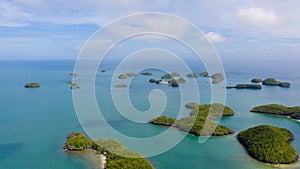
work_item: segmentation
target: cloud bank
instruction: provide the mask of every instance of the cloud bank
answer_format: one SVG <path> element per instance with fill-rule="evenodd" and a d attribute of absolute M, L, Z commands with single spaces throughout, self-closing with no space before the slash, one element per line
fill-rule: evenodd
<path fill-rule="evenodd" d="M 237 14 L 237 16 L 240 20 L 241 21 L 252 26 L 259 27 L 272 27 L 277 26 L 283 23 L 283 17 L 279 16 L 272 10 L 267 10 L 261 7 L 252 7 L 250 8 L 244 9 L 240 9 Z"/>

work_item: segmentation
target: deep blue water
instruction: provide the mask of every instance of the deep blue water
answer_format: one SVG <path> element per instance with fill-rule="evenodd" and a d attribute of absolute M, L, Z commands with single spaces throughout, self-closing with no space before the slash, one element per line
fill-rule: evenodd
<path fill-rule="evenodd" d="M 32 61 L 0 61 L 0 142 L 0 168 L 7 169 L 20 169 L 24 168 L 37 169 L 48 169 L 56 168 L 67 169 L 94 168 L 91 164 L 77 155 L 65 153 L 62 148 L 68 133 L 75 131 L 83 131 L 75 113 L 72 97 L 72 92 L 65 81 L 70 80 L 70 74 L 73 70 L 75 61 L 69 60 L 54 60 Z M 292 144 L 300 153 L 300 123 L 288 119 L 248 112 L 254 106 L 270 103 L 277 103 L 289 106 L 300 105 L 300 73 L 299 69 L 300 61 L 274 61 L 270 60 L 252 61 L 243 60 L 237 61 L 224 60 L 224 66 L 228 85 L 233 85 L 237 83 L 249 83 L 252 78 L 257 77 L 261 78 L 274 77 L 279 80 L 292 82 L 291 88 L 270 87 L 264 86 L 262 90 L 227 90 L 227 97 L 226 104 L 232 108 L 236 114 L 222 119 L 220 123 L 238 132 L 255 125 L 268 124 L 286 128 L 294 133 L 295 139 Z M 218 169 L 224 168 L 233 169 L 275 168 L 272 166 L 264 164 L 250 158 L 233 135 L 221 137 L 213 137 L 203 144 L 199 144 L 198 137 L 188 135 L 182 142 L 169 151 L 148 159 L 159 169 L 203 168 Z M 107 95 L 111 86 L 110 79 L 114 71 L 113 61 L 109 61 L 100 67 L 107 69 L 106 73 L 97 72 L 96 87 L 96 95 L 105 117 L 114 128 L 126 135 L 137 137 L 147 137 L 155 135 L 165 130 L 165 128 L 148 124 L 136 124 L 127 120 L 118 114 L 111 100 Z M 180 94 L 178 90 L 167 86 L 159 86 L 148 83 L 149 76 L 137 76 L 133 79 L 130 91 L 132 104 L 139 110 L 145 110 L 149 108 L 148 95 L 150 91 L 156 88 L 161 88 L 169 99 L 164 114 L 168 116 L 176 116 L 180 99 Z M 197 78 L 200 90 L 201 103 L 210 103 L 210 96 L 209 85 L 206 78 Z M 37 89 L 24 89 L 24 84 L 33 81 L 41 82 L 41 87 Z M 192 69 L 196 72 L 203 70 L 202 66 L 191 64 Z M 159 77 L 164 73 L 153 69 L 155 79 Z M 300 162 L 288 168 L 299 168 Z"/>

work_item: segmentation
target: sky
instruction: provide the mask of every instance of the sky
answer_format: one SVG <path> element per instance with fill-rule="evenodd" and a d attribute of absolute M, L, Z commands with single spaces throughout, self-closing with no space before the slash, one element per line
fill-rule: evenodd
<path fill-rule="evenodd" d="M 64 0 L 60 1 L 50 0 L 0 0 L 0 59 L 76 59 L 81 49 L 87 40 L 98 30 L 110 22 L 121 17 L 141 12 L 159 12 L 171 14 L 185 19 L 196 26 L 213 44 L 216 48 L 221 58 L 240 59 L 280 59 L 291 60 L 300 59 L 300 13 L 299 9 L 300 5 L 300 1 L 296 0 L 288 0 L 284 1 L 276 0 L 228 0 L 224 1 L 210 0 L 116 0 L 78 0 L 68 1 Z M 157 38 L 155 43 L 165 40 Z M 157 24 L 157 26 L 165 26 L 169 24 Z"/>

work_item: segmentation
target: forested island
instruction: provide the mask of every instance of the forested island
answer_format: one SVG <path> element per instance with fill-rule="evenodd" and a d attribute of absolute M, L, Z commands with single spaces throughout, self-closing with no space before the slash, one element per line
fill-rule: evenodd
<path fill-rule="evenodd" d="M 229 89 L 233 88 L 240 89 L 262 89 L 262 86 L 258 84 L 238 84 L 234 86 L 228 86 L 225 88 Z"/>
<path fill-rule="evenodd" d="M 36 82 L 30 82 L 32 83 L 28 83 L 23 86 L 26 88 L 39 88 L 40 86 L 40 84 Z"/>
<path fill-rule="evenodd" d="M 132 72 L 128 72 L 130 73 L 121 74 L 117 77 L 120 79 L 125 79 L 130 78 L 136 76 L 136 74 Z"/>
<path fill-rule="evenodd" d="M 102 156 L 105 160 L 101 162 L 105 162 L 104 166 L 101 168 L 110 169 L 123 169 L 134 168 L 153 169 L 154 167 L 144 158 L 139 154 L 136 152 L 126 149 L 123 144 L 115 140 L 107 139 L 101 139 L 94 141 L 90 139 L 81 133 L 70 133 L 67 138 L 67 140 L 65 144 L 64 145 L 64 149 L 67 151 L 79 151 L 92 150 L 96 152 L 94 153 L 101 154 Z"/>
<path fill-rule="evenodd" d="M 141 75 L 145 75 L 149 76 L 152 75 L 152 72 L 142 72 Z"/>
<path fill-rule="evenodd" d="M 186 76 L 190 78 L 197 78 L 198 76 L 198 75 L 192 72 L 193 73 L 188 73 Z"/>
<path fill-rule="evenodd" d="M 224 126 L 216 124 L 213 120 L 213 119 L 224 116 L 230 116 L 234 114 L 234 112 L 228 107 L 221 104 L 217 103 L 210 105 L 198 105 L 195 103 L 189 103 L 185 106 L 188 107 L 193 108 L 191 112 L 190 111 L 190 116 L 182 118 L 178 120 L 169 117 L 163 116 L 158 117 L 151 120 L 149 122 L 153 124 L 166 126 L 169 127 L 173 127 L 181 131 L 187 132 L 194 135 L 199 136 L 208 136 L 206 135 L 221 136 L 235 133 L 234 132 L 234 131 Z M 203 128 L 206 121 L 208 126 L 213 129 L 215 127 L 217 128 L 214 130 L 202 131 Z"/>
<path fill-rule="evenodd" d="M 300 106 L 288 107 L 278 104 L 266 104 L 268 105 L 263 105 L 252 108 L 251 112 L 260 113 L 275 115 L 283 116 L 298 120 L 300 120 Z"/>
<path fill-rule="evenodd" d="M 262 83 L 263 85 L 272 86 L 288 87 L 290 87 L 290 83 L 288 82 L 281 82 L 277 80 L 274 78 L 267 78 L 263 80 L 259 78 L 255 78 L 250 81 L 253 83 Z"/>
<path fill-rule="evenodd" d="M 289 143 L 294 139 L 294 135 L 289 131 L 285 129 L 267 125 L 261 125 L 259 126 L 253 127 L 241 132 L 237 136 L 239 142 L 245 147 L 249 154 L 249 155 L 258 160 L 266 163 L 279 164 L 287 164 L 292 163 L 298 160 L 298 155 L 296 151 Z"/>

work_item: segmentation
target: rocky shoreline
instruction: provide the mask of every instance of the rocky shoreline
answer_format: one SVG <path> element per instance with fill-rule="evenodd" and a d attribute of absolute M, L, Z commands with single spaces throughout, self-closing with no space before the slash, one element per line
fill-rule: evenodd
<path fill-rule="evenodd" d="M 266 114 L 274 115 L 278 116 L 292 118 L 290 119 L 300 120 L 300 106 L 288 107 L 278 104 L 268 104 L 266 105 L 257 106 L 249 110 L 252 112 Z"/>
<path fill-rule="evenodd" d="M 230 89 L 234 88 L 237 89 L 256 89 L 254 90 L 258 89 L 260 90 L 261 88 L 262 90 L 262 86 L 258 84 L 238 84 L 234 86 L 228 86 L 225 88 Z"/>
<path fill-rule="evenodd" d="M 81 133 L 75 132 L 69 134 L 66 142 L 64 145 L 64 150 L 71 152 L 78 152 L 91 151 L 100 156 L 101 160 L 101 168 L 103 169 L 107 168 L 108 169 L 131 168 L 137 168 L 152 169 L 154 168 L 152 164 L 139 154 L 133 151 L 127 149 L 119 142 L 115 140 L 101 139 L 94 141 L 90 139 Z"/>

